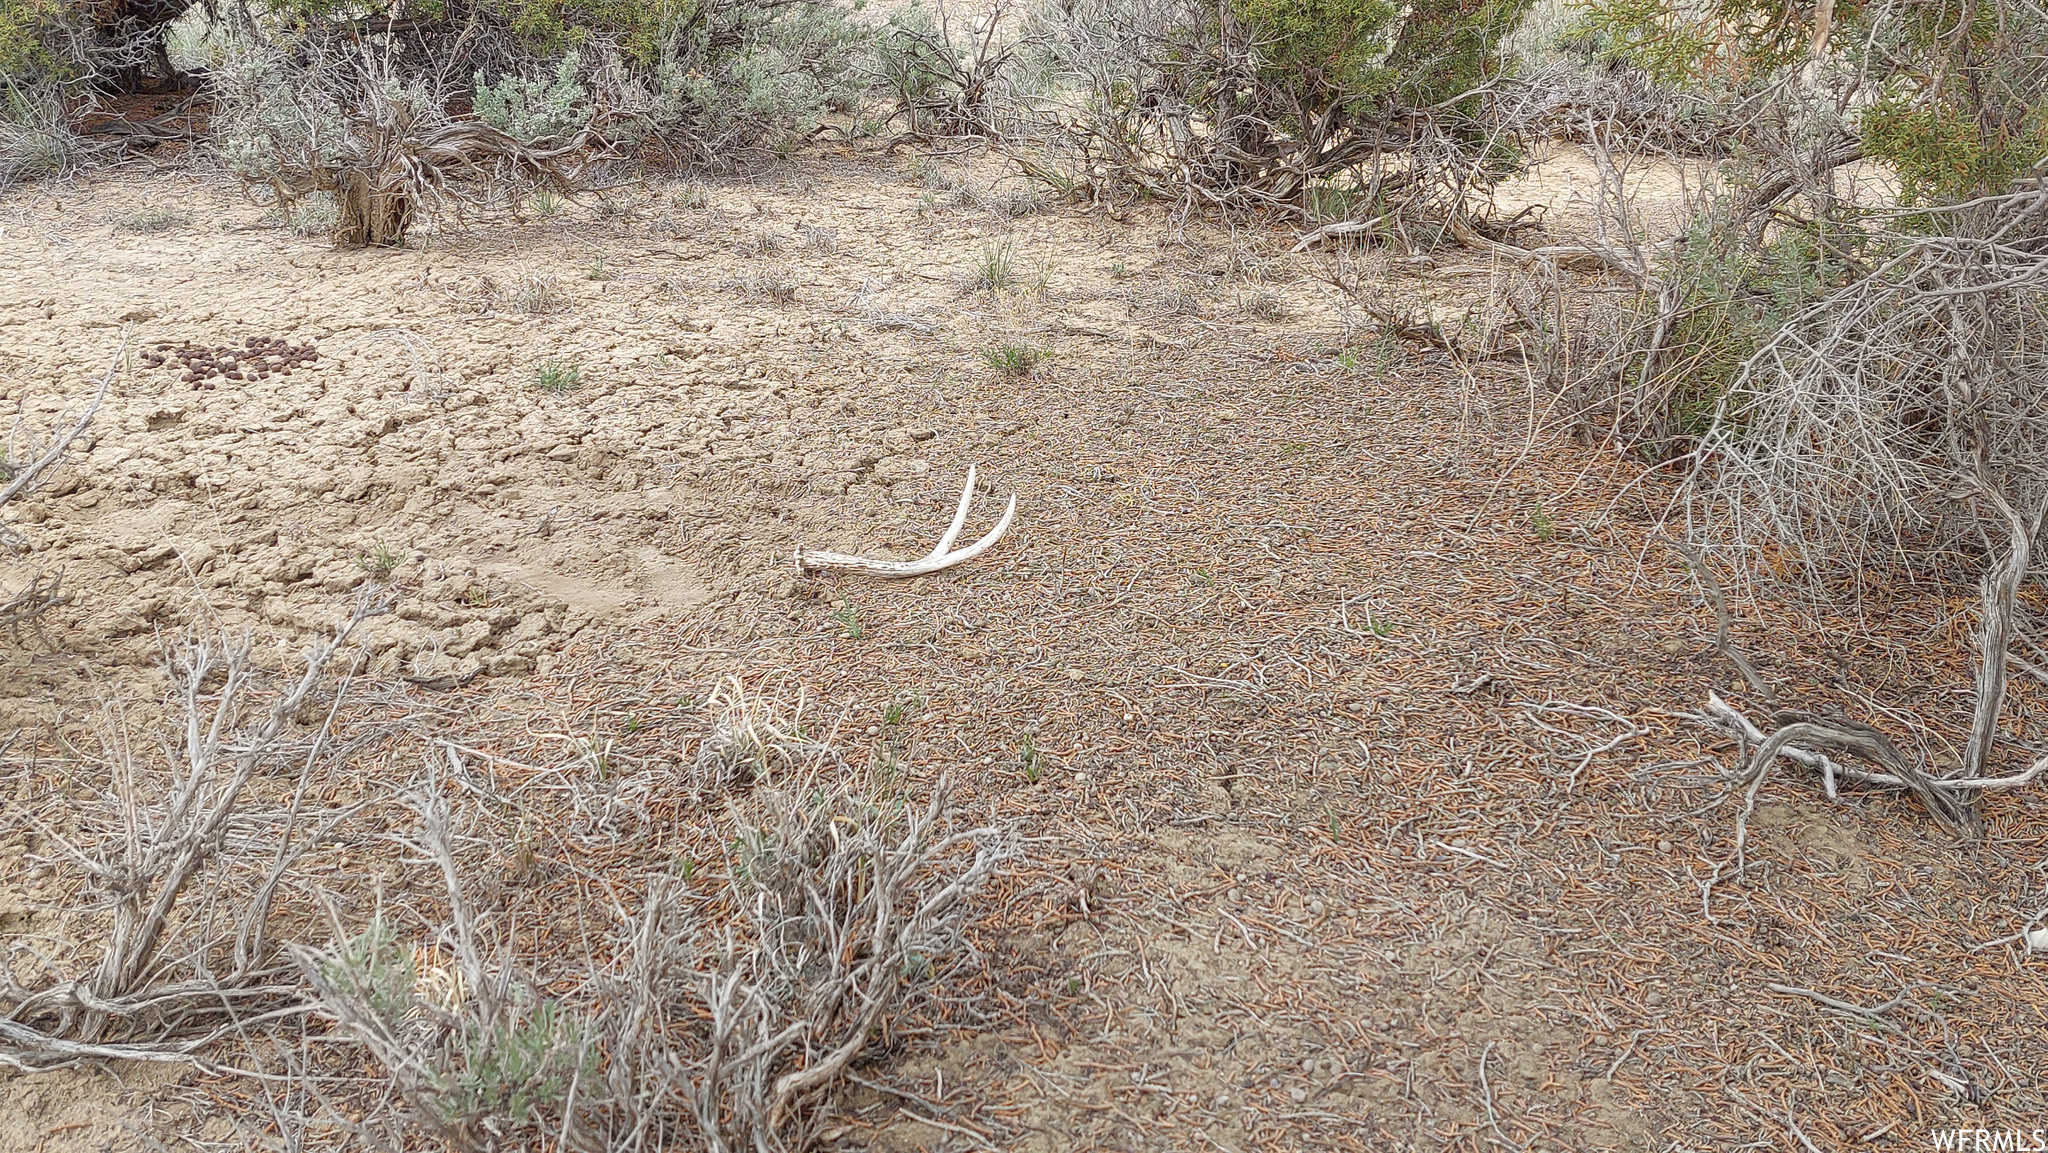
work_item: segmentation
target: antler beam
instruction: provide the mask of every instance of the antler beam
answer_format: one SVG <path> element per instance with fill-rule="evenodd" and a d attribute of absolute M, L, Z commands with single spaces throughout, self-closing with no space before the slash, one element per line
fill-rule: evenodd
<path fill-rule="evenodd" d="M 921 559 L 913 561 L 887 561 L 828 551 L 799 548 L 796 553 L 797 564 L 806 572 L 841 572 L 886 578 L 906 578 L 934 573 L 975 558 L 997 543 L 1011 524 L 1016 508 L 1016 497 L 1012 495 L 1000 520 L 989 533 L 974 543 L 950 552 L 964 527 L 973 499 L 977 470 L 970 466 L 955 516 L 933 552 Z"/>

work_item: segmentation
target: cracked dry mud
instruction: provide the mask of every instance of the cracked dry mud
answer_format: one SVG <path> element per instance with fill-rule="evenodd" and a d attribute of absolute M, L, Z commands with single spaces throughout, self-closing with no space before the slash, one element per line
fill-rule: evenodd
<path fill-rule="evenodd" d="M 949 433 L 999 445 L 1028 425 L 1030 414 L 867 412 L 841 394 L 865 372 L 908 378 L 931 369 L 910 359 L 871 367 L 837 349 L 852 327 L 822 310 L 757 305 L 716 283 L 760 270 L 747 245 L 808 245 L 809 257 L 783 262 L 805 275 L 804 296 L 831 300 L 895 279 L 943 310 L 959 294 L 882 236 L 863 234 L 864 258 L 824 251 L 794 205 L 736 219 L 718 211 L 663 210 L 659 198 L 627 218 L 546 228 L 538 248 L 510 248 L 504 235 L 449 237 L 415 252 L 338 253 L 274 230 L 246 230 L 263 215 L 210 183 L 168 178 L 165 191 L 205 206 L 206 225 L 148 236 L 111 235 L 90 194 L 57 212 L 23 205 L 0 243 L 0 332 L 9 396 L 27 429 L 47 429 L 81 400 L 132 326 L 116 388 L 57 482 L 13 510 L 39 564 L 62 567 L 77 602 L 50 621 L 74 654 L 148 662 L 159 631 L 203 611 L 224 623 L 308 633 L 329 627 L 352 595 L 374 583 L 387 589 L 396 611 L 367 625 L 375 672 L 435 681 L 528 671 L 593 621 L 625 626 L 786 582 L 786 559 L 798 541 L 855 543 L 853 525 L 819 515 L 815 497 L 860 487 L 865 509 L 884 511 L 897 484 L 924 485 L 930 467 L 918 453 L 942 414 Z M 186 363 L 156 350 L 240 346 L 252 337 L 319 348 L 294 374 L 238 380 L 216 373 L 197 388 Z M 535 383 L 543 361 L 574 366 L 578 385 L 552 392 Z M 134 191 L 97 190 L 110 203 Z"/>

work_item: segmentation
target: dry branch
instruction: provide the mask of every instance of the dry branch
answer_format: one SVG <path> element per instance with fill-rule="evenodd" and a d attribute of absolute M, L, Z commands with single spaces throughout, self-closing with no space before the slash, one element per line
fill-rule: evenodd
<path fill-rule="evenodd" d="M 1778 330 L 1744 366 L 1699 448 L 1690 480 L 1695 542 L 1729 541 L 1722 553 L 1739 571 L 1787 559 L 1817 600 L 1835 597 L 1876 568 L 1903 568 L 1954 583 L 1974 578 L 1980 593 L 1975 696 L 1962 766 L 1954 778 L 1933 779 L 1869 725 L 1782 714 L 1771 737 L 1741 733 L 1761 745 L 1740 779 L 1751 791 L 1793 740 L 1849 752 L 1879 765 L 1885 786 L 1909 789 L 1944 827 L 1970 841 L 1983 831 L 1974 797 L 1994 755 L 2015 642 L 2031 647 L 2019 610 L 2018 591 L 2033 573 L 2034 546 L 2048 519 L 2048 354 L 2037 338 L 2048 319 L 2048 264 L 2029 251 L 1985 239 L 1938 237 L 1912 241 L 1867 275 L 1828 295 Z M 2017 787 L 2039 776 L 2041 763 L 1996 783 L 2000 789 Z M 1704 574 L 1704 560 L 1696 550 L 1687 557 Z"/>
<path fill-rule="evenodd" d="M 442 790 L 428 787 L 412 797 L 419 832 L 400 839 L 415 859 L 442 874 L 449 920 L 412 948 L 382 919 L 353 936 L 336 924 L 336 942 L 325 950 L 293 950 L 302 973 L 328 1012 L 379 1064 L 394 1093 L 371 1109 L 375 1129 L 420 1132 L 457 1150 L 487 1150 L 541 1139 L 571 1149 L 633 1151 L 691 1146 L 732 1153 L 796 1149 L 807 1143 L 828 1092 L 871 1045 L 886 1014 L 906 1011 L 960 969 L 975 970 L 966 932 L 977 913 L 975 897 L 1017 850 L 1007 827 L 957 824 L 944 781 L 921 806 L 823 780 L 845 773 L 836 758 L 812 759 L 780 789 L 735 803 L 738 825 L 722 881 L 707 885 L 689 876 L 660 878 L 613 909 L 621 928 L 599 954 L 553 970 L 545 984 L 516 960 L 513 927 L 469 898 L 458 842 L 468 841 Z"/>
<path fill-rule="evenodd" d="M 178 729 L 169 743 L 178 762 L 160 766 L 141 761 L 130 733 L 111 731 L 103 742 L 111 759 L 108 805 L 88 827 L 98 834 L 77 845 L 30 814 L 29 820 L 98 895 L 97 908 L 105 940 L 96 962 L 77 972 L 43 964 L 48 979 L 27 988 L 0 972 L 0 1061 L 28 1070 L 61 1067 L 86 1057 L 195 1061 L 206 1044 L 256 1022 L 310 1010 L 303 988 L 268 943 L 268 925 L 280 881 L 313 839 L 298 834 L 304 815 L 295 801 L 287 811 L 252 813 L 245 808 L 247 788 L 257 772 L 297 747 L 286 739 L 293 717 L 315 692 L 358 623 L 383 609 L 366 601 L 323 643 L 306 652 L 303 671 L 249 723 L 260 690 L 249 639 L 190 639 L 168 657 Z M 278 830 L 260 865 L 244 830 L 252 826 Z M 333 709 L 311 741 L 308 769 L 326 747 Z M 223 923 L 204 910 L 240 906 L 241 913 Z M 224 891 L 222 886 L 254 877 L 247 892 Z"/>

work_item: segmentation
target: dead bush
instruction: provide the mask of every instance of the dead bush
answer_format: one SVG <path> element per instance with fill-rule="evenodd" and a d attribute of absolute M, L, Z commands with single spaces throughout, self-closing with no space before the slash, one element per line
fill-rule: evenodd
<path fill-rule="evenodd" d="M 924 804 L 849 784 L 835 766 L 833 784 L 811 771 L 733 805 L 730 853 L 717 876 L 663 876 L 617 909 L 619 932 L 591 956 L 536 972 L 516 962 L 512 927 L 478 912 L 463 883 L 456 844 L 465 838 L 440 791 L 417 793 L 418 835 L 406 843 L 446 881 L 450 921 L 409 946 L 382 920 L 319 950 L 296 950 L 303 974 L 329 1012 L 377 1063 L 393 1093 L 357 1103 L 368 1114 L 349 1125 L 401 1144 L 406 1133 L 421 1133 L 458 1150 L 500 1149 L 551 1140 L 567 1148 L 620 1151 L 697 1147 L 719 1150 L 800 1149 L 814 1132 L 830 1091 L 875 1039 L 880 1021 L 975 967 L 967 932 L 979 891 L 1015 853 L 1014 838 L 1003 827 L 957 825 L 943 782 Z M 789 747 L 779 721 L 764 721 L 737 699 L 705 755 L 717 759 Z"/>
<path fill-rule="evenodd" d="M 334 751 L 331 726 L 347 683 L 308 731 L 296 718 L 314 699 L 357 623 L 382 609 L 366 602 L 324 643 L 306 652 L 298 677 L 273 690 L 251 660 L 252 639 L 194 636 L 180 643 L 165 659 L 173 686 L 166 758 L 158 759 L 152 735 L 131 731 L 121 707 L 103 712 L 97 763 L 71 766 L 75 778 L 90 784 L 92 800 L 75 816 L 80 832 L 60 832 L 66 818 L 21 812 L 39 844 L 37 857 L 83 884 L 64 914 L 73 921 L 69 939 L 100 942 L 77 957 L 18 955 L 0 975 L 0 1061 L 33 1072 L 96 1059 L 203 1062 L 211 1046 L 260 1023 L 302 1016 L 314 1005 L 272 936 L 272 913 L 301 856 L 360 806 L 323 807 L 306 794 L 307 781 Z M 284 796 L 255 800 L 251 787 L 259 772 L 296 771 L 297 787 Z M 36 976 L 21 984 L 22 963 Z"/>

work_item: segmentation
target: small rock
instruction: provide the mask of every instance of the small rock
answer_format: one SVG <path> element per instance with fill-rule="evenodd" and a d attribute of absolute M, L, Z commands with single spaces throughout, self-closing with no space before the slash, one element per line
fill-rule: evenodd
<path fill-rule="evenodd" d="M 1673 842 L 1667 839 L 1661 839 L 1656 842 L 1656 848 L 1659 853 L 1670 853 L 1673 849 Z"/>
<path fill-rule="evenodd" d="M 1064 674 L 1069 680 L 1078 682 L 1084 680 L 1086 675 L 1083 671 L 1076 669 L 1067 669 Z"/>
<path fill-rule="evenodd" d="M 1663 652 L 1672 656 L 1682 656 L 1688 651 L 1690 646 L 1681 639 L 1673 638 L 1662 642 L 1660 646 Z"/>
<path fill-rule="evenodd" d="M 1665 1001 L 1665 997 L 1663 993 L 1658 991 L 1651 991 L 1644 997 L 1644 1003 L 1649 1006 L 1661 1006 Z"/>
<path fill-rule="evenodd" d="M 1297 1087 L 1290 1090 L 1290 1096 L 1293 1102 L 1297 1104 L 1302 1104 L 1306 1102 L 1308 1098 L 1308 1091 L 1303 1088 Z"/>

